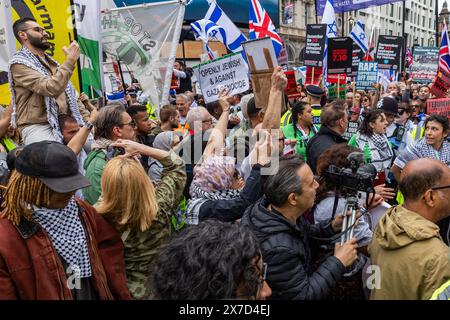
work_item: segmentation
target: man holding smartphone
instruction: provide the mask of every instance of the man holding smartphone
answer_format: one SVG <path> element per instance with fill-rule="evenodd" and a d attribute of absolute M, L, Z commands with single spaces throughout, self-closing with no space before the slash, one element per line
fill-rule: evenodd
<path fill-rule="evenodd" d="M 69 47 L 62 47 L 67 58 L 61 65 L 44 52 L 51 47 L 48 33 L 32 18 L 22 18 L 13 23 L 13 31 L 16 38 L 22 45 L 21 49 L 15 54 L 10 62 L 10 84 L 12 95 L 12 102 L 15 116 L 13 120 L 21 133 L 25 145 L 44 140 L 48 140 L 62 142 L 63 138 L 58 123 L 58 115 L 64 114 L 71 115 L 82 126 L 89 118 L 89 113 L 81 102 L 77 103 L 77 94 L 70 80 L 77 61 L 80 56 L 80 48 L 76 41 L 72 42 Z"/>

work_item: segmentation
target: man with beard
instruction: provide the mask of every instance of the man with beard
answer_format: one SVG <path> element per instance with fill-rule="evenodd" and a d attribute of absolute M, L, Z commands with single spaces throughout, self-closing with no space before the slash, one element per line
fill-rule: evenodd
<path fill-rule="evenodd" d="M 74 40 L 68 48 L 62 47 L 67 59 L 60 65 L 44 52 L 52 46 L 48 41 L 49 34 L 32 18 L 21 18 L 13 24 L 13 33 L 22 46 L 19 51 L 15 54 L 10 62 L 10 84 L 12 95 L 12 100 L 15 116 L 14 120 L 26 145 L 43 140 L 49 140 L 62 142 L 62 136 L 58 121 L 58 115 L 64 114 L 71 115 L 82 126 L 89 118 L 89 113 L 81 102 L 77 102 L 77 94 L 70 80 L 76 63 L 80 55 L 80 48 Z"/>

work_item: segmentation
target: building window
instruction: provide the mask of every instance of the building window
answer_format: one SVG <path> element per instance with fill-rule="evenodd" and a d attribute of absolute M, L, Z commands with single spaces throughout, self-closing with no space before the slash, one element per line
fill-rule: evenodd
<path fill-rule="evenodd" d="M 410 17 L 410 9 L 406 9 L 405 20 L 405 21 L 409 21 Z"/>
<path fill-rule="evenodd" d="M 426 17 L 422 16 L 422 25 L 425 29 L 425 18 Z"/>
<path fill-rule="evenodd" d="M 394 7 L 393 4 L 390 4 L 390 17 L 394 17 L 393 16 Z"/>

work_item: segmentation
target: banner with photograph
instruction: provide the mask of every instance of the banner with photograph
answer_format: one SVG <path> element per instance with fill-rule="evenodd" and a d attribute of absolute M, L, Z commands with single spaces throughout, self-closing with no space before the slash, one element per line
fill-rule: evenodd
<path fill-rule="evenodd" d="M 439 55 L 439 47 L 419 47 L 415 46 L 414 49 L 413 58 L 413 62 L 410 68 L 410 76 L 414 82 L 425 84 L 432 82 L 436 75 L 438 69 Z"/>

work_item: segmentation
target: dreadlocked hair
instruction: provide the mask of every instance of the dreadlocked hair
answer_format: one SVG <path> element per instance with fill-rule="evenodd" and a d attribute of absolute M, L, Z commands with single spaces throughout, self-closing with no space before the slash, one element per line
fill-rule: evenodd
<path fill-rule="evenodd" d="M 10 220 L 14 225 L 18 225 L 22 217 L 29 221 L 33 220 L 31 211 L 26 205 L 35 205 L 39 207 L 45 207 L 50 201 L 51 190 L 43 183 L 38 178 L 34 177 L 26 176 L 16 171 L 14 171 L 8 183 L 5 195 L 5 200 L 2 205 L 2 208 L 6 208 L 3 218 Z"/>

